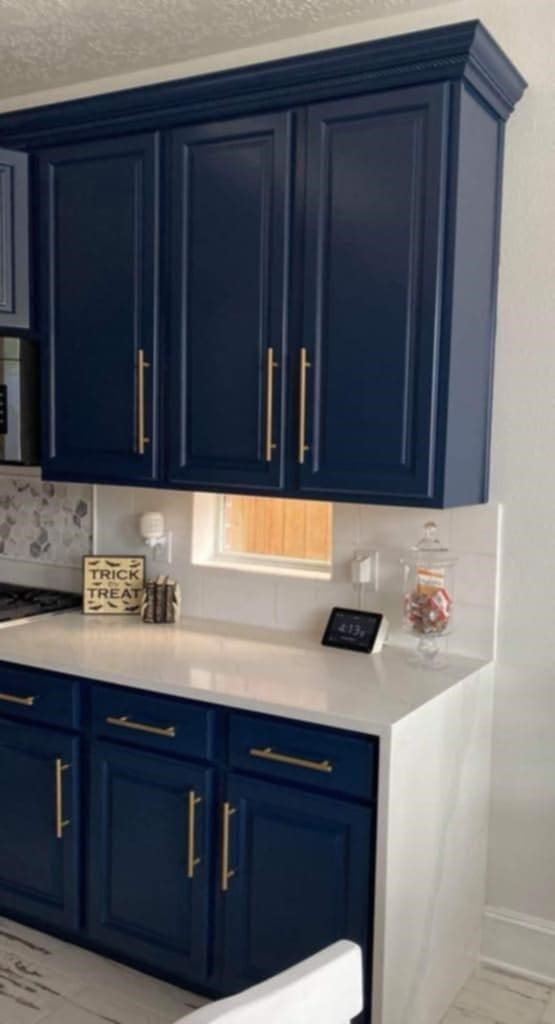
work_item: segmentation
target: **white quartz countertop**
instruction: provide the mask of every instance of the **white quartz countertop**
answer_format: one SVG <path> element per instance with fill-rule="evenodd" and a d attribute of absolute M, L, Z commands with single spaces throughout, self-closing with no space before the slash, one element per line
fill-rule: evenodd
<path fill-rule="evenodd" d="M 431 672 L 410 664 L 408 649 L 387 647 L 379 654 L 371 655 L 322 647 L 316 639 L 266 630 L 227 626 L 220 623 L 184 620 L 178 625 L 145 625 L 137 618 L 86 616 L 76 611 L 39 617 L 0 631 L 0 660 L 151 691 L 377 735 L 382 735 L 404 717 L 486 665 L 484 661 L 451 655 L 447 668 Z"/>

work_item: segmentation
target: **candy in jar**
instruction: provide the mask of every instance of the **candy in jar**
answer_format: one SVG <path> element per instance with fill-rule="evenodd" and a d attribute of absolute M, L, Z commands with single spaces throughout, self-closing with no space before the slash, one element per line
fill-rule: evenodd
<path fill-rule="evenodd" d="M 417 650 L 420 660 L 428 664 L 438 665 L 441 661 L 439 639 L 445 637 L 451 632 L 453 603 L 452 592 L 452 574 L 456 560 L 438 540 L 436 523 L 429 522 L 424 525 L 424 536 L 401 560 L 404 567 L 404 628 L 420 638 Z"/>

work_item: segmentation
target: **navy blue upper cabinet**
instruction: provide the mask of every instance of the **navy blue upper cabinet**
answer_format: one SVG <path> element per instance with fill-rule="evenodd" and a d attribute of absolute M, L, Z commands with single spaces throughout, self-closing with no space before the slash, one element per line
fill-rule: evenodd
<path fill-rule="evenodd" d="M 29 264 L 29 209 L 28 158 L 25 153 L 0 149 L 0 328 L 10 328 L 25 329 L 30 327 Z"/>
<path fill-rule="evenodd" d="M 80 923 L 79 892 L 79 839 L 80 825 L 78 740 L 37 726 L 22 725 L 0 720 L 0 913 L 23 914 L 51 926 L 75 929 Z"/>
<path fill-rule="evenodd" d="M 208 951 L 210 874 L 212 857 L 209 842 L 211 815 L 211 769 L 104 742 L 97 742 L 94 749 L 92 771 L 92 823 L 90 833 L 90 866 L 89 935 L 106 948 L 122 953 L 165 972 L 202 983 L 206 976 Z"/>
<path fill-rule="evenodd" d="M 352 939 L 368 951 L 373 883 L 373 852 L 374 812 L 371 808 L 286 786 L 232 774 L 228 777 L 227 800 L 223 810 L 222 833 L 229 841 L 222 843 L 221 880 L 224 903 L 224 987 L 227 992 L 240 990 L 298 962 L 342 937 Z"/>
<path fill-rule="evenodd" d="M 156 134 L 59 147 L 41 153 L 41 326 L 44 414 L 43 469 L 50 478 L 148 482 L 157 474 L 157 433 L 158 143 Z"/>
<path fill-rule="evenodd" d="M 299 369 L 301 390 L 306 390 L 306 403 L 301 402 L 299 444 L 300 490 L 368 500 L 386 496 L 394 501 L 432 497 L 438 349 L 436 298 L 441 259 L 447 135 L 447 86 L 436 85 L 323 104 L 310 108 L 308 122 L 306 293 L 303 347 Z"/>
<path fill-rule="evenodd" d="M 171 337 L 168 430 L 170 483 L 275 491 L 284 485 L 284 387 L 290 199 L 292 114 L 277 114 L 185 128 L 172 133 L 172 187 L 171 216 L 173 228 Z"/>
<path fill-rule="evenodd" d="M 482 25 L 471 21 L 345 48 L 0 116 L 1 143 L 41 154 L 41 339 L 44 351 L 44 473 L 51 478 L 83 479 L 312 498 L 433 507 L 473 504 L 487 500 L 504 127 L 527 84 Z M 162 188 L 158 197 L 156 132 L 163 132 Z M 164 373 L 157 379 L 157 326 L 165 347 Z M 157 400 L 163 410 L 163 438 L 157 430 Z"/>
<path fill-rule="evenodd" d="M 487 501 L 490 421 L 500 201 L 500 173 L 504 124 L 462 84 L 443 83 L 318 104 L 309 109 L 306 223 L 306 293 L 303 342 L 299 359 L 299 490 L 307 496 L 440 507 Z"/>

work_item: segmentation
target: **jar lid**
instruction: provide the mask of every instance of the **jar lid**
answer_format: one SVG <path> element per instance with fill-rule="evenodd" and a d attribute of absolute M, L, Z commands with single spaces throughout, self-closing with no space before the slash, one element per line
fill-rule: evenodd
<path fill-rule="evenodd" d="M 411 547 L 405 556 L 400 560 L 405 564 L 417 566 L 421 565 L 450 567 L 455 564 L 458 559 L 440 542 L 437 525 L 433 521 L 429 521 L 424 524 L 424 534 L 415 546 Z"/>

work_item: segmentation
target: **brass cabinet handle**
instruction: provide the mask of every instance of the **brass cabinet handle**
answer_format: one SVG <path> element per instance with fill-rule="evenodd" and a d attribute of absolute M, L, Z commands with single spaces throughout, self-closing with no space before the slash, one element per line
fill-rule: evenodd
<path fill-rule="evenodd" d="M 62 758 L 55 758 L 55 829 L 56 839 L 61 840 L 63 837 L 63 829 L 70 824 L 70 819 L 64 819 L 63 812 L 62 773 L 70 768 L 70 764 L 63 763 Z"/>
<path fill-rule="evenodd" d="M 7 702 L 28 707 L 32 706 L 37 698 L 34 696 L 28 696 L 22 697 L 7 693 L 0 692 L 0 701 Z"/>
<path fill-rule="evenodd" d="M 270 747 L 264 748 L 251 748 L 248 753 L 253 757 L 311 770 L 324 773 L 331 773 L 333 770 L 333 765 L 327 759 L 322 761 L 314 761 L 279 753 L 275 751 Z"/>
<path fill-rule="evenodd" d="M 303 347 L 300 351 L 300 381 L 299 404 L 299 428 L 298 451 L 298 460 L 299 464 L 304 464 L 305 458 L 305 453 L 310 450 L 310 446 L 306 445 L 306 374 L 308 369 L 312 367 L 312 363 L 308 360 L 307 349 Z"/>
<path fill-rule="evenodd" d="M 266 462 L 272 462 L 272 451 L 277 448 L 277 444 L 272 441 L 273 421 L 273 392 L 274 388 L 273 381 L 274 370 L 280 365 L 274 359 L 274 349 L 271 347 L 267 349 L 267 374 L 266 378 L 267 388 L 266 417 Z"/>
<path fill-rule="evenodd" d="M 168 738 L 175 738 L 176 734 L 176 727 L 172 726 L 162 727 L 154 726 L 137 722 L 131 721 L 128 716 L 114 717 L 110 716 L 105 719 L 107 724 L 115 726 Z"/>
<path fill-rule="evenodd" d="M 150 438 L 145 435 L 145 370 L 150 368 L 151 364 L 145 360 L 144 350 L 141 348 L 137 350 L 136 363 L 137 385 L 137 450 L 140 455 L 144 454 L 146 445 L 150 443 Z"/>
<path fill-rule="evenodd" d="M 188 794 L 188 829 L 187 852 L 187 876 L 190 880 L 194 878 L 194 868 L 201 863 L 201 858 L 195 856 L 196 806 L 202 802 L 202 798 L 196 795 L 195 790 L 190 790 Z"/>
<path fill-rule="evenodd" d="M 229 802 L 223 802 L 222 813 L 222 850 L 221 873 L 221 892 L 227 892 L 229 888 L 229 880 L 236 874 L 235 870 L 229 868 L 229 824 L 231 816 L 236 813 L 236 808 L 232 807 Z"/>

